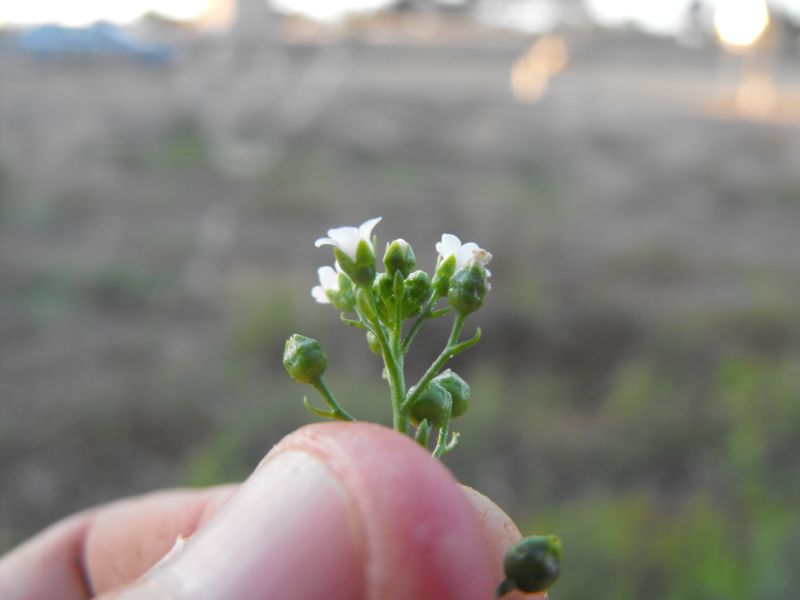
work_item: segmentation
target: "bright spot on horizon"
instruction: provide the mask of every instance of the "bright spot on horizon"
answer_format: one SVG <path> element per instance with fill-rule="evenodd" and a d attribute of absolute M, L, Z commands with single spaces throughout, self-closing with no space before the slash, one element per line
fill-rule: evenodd
<path fill-rule="evenodd" d="M 280 12 L 299 15 L 312 19 L 322 21 L 336 21 L 353 14 L 377 11 L 390 5 L 393 0 L 266 0 L 269 5 Z"/>
<path fill-rule="evenodd" d="M 718 0 L 714 14 L 714 27 L 721 41 L 731 46 L 744 47 L 752 45 L 763 33 L 769 24 L 769 13 L 765 0 Z"/>
<path fill-rule="evenodd" d="M 177 21 L 194 21 L 200 18 L 208 12 L 212 3 L 211 0 L 174 0 L 162 1 L 151 1 L 149 11 L 167 19 Z"/>
<path fill-rule="evenodd" d="M 179 21 L 194 21 L 203 16 L 209 8 L 210 0 L 27 0 L 18 2 L 10 1 L 0 3 L 0 26 L 29 26 L 45 24 L 55 24 L 71 27 L 83 27 L 99 21 L 105 21 L 117 24 L 129 24 L 135 22 L 146 14 L 153 13 L 168 19 Z"/>

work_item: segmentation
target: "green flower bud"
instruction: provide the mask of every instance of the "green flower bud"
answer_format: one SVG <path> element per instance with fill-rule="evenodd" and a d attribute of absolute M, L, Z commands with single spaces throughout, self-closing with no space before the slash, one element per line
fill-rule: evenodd
<path fill-rule="evenodd" d="M 439 297 L 443 297 L 447 295 L 450 284 L 450 280 L 455 272 L 456 264 L 456 259 L 455 255 L 451 255 L 440 262 L 435 271 L 432 286 Z"/>
<path fill-rule="evenodd" d="M 442 386 L 435 382 L 431 382 L 428 387 L 424 390 L 416 400 L 411 408 L 411 415 L 413 420 L 418 423 L 427 420 L 432 427 L 439 428 L 445 425 L 450 420 L 452 405 L 452 400 L 448 391 Z"/>
<path fill-rule="evenodd" d="M 410 274 L 406 279 L 404 283 L 403 304 L 403 316 L 406 318 L 418 314 L 429 295 L 431 290 L 431 280 L 426 272 L 418 270 Z"/>
<path fill-rule="evenodd" d="M 450 285 L 448 293 L 448 298 L 451 306 L 460 314 L 466 315 L 479 309 L 482 305 L 486 294 L 489 289 L 488 277 L 485 268 L 475 262 L 466 266 L 455 274 L 450 280 Z"/>
<path fill-rule="evenodd" d="M 294 334 L 286 341 L 283 359 L 284 366 L 292 379 L 301 383 L 311 384 L 318 381 L 327 368 L 327 358 L 319 343 L 315 340 L 298 334 Z"/>
<path fill-rule="evenodd" d="M 377 337 L 371 331 L 367 331 L 366 335 L 367 343 L 371 351 L 378 356 L 382 356 L 382 350 L 379 342 Z"/>
<path fill-rule="evenodd" d="M 562 550 L 561 540 L 555 534 L 546 536 L 531 536 L 524 538 L 511 546 L 505 554 L 503 565 L 507 581 L 501 584 L 501 588 L 509 591 L 515 588 L 526 593 L 540 592 L 547 589 L 555 582 L 559 575 Z"/>
<path fill-rule="evenodd" d="M 333 247 L 333 252 L 341 268 L 352 280 L 358 286 L 363 286 L 372 284 L 376 272 L 375 263 L 376 258 L 370 242 L 362 239 L 358 243 L 355 254 L 355 258 L 351 260 L 350 256 L 338 247 Z"/>
<path fill-rule="evenodd" d="M 388 244 L 383 260 L 385 266 L 389 275 L 393 278 L 396 272 L 400 271 L 405 279 L 416 265 L 415 256 L 412 247 L 404 239 L 398 239 Z"/>
<path fill-rule="evenodd" d="M 433 380 L 449 392 L 452 398 L 452 417 L 458 417 L 464 414 L 469 408 L 470 388 L 466 381 L 457 374 L 448 368 Z"/>
<path fill-rule="evenodd" d="M 371 321 L 375 319 L 377 315 L 376 314 L 373 305 L 370 300 L 369 296 L 371 292 L 363 288 L 359 288 L 356 293 L 356 302 L 359 309 L 366 319 Z"/>
<path fill-rule="evenodd" d="M 393 277 L 386 273 L 380 273 L 375 279 L 373 286 L 374 295 L 387 306 L 391 306 L 393 303 Z"/>
<path fill-rule="evenodd" d="M 373 293 L 375 300 L 376 306 L 380 319 L 385 322 L 389 322 L 393 319 L 390 318 L 393 313 L 390 309 L 393 304 L 393 283 L 391 277 L 385 273 L 378 274 L 373 283 Z"/>

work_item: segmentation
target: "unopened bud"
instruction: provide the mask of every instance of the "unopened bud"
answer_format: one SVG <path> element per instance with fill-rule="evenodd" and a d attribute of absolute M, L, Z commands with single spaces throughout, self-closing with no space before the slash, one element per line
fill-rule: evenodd
<path fill-rule="evenodd" d="M 436 293 L 439 297 L 443 297 L 447 295 L 449 288 L 451 278 L 455 272 L 456 264 L 456 259 L 455 255 L 451 255 L 439 263 L 434 274 L 432 285 Z"/>
<path fill-rule="evenodd" d="M 318 341 L 298 334 L 294 334 L 286 341 L 283 359 L 284 366 L 291 377 L 296 381 L 309 384 L 317 382 L 326 370 L 327 366 L 327 358 Z"/>
<path fill-rule="evenodd" d="M 546 590 L 555 582 L 559 575 L 562 549 L 561 539 L 554 535 L 546 536 L 530 536 L 522 539 L 510 547 L 505 555 L 503 563 L 506 581 L 501 585 L 501 589 L 511 590 L 516 589 L 526 593 L 534 593 Z"/>
<path fill-rule="evenodd" d="M 406 279 L 404 283 L 403 304 L 403 316 L 406 318 L 418 314 L 429 295 L 431 290 L 431 280 L 426 272 L 418 270 L 410 274 Z"/>
<path fill-rule="evenodd" d="M 396 271 L 400 271 L 404 278 L 408 276 L 414 268 L 416 264 L 415 256 L 412 247 L 404 239 L 396 239 L 387 246 L 383 261 L 389 276 L 394 277 Z"/>
<path fill-rule="evenodd" d="M 464 414 L 469 408 L 469 401 L 471 390 L 467 382 L 456 373 L 448 369 L 436 377 L 432 380 L 440 385 L 450 393 L 452 400 L 452 417 L 458 417 Z"/>
<path fill-rule="evenodd" d="M 450 280 L 448 298 L 451 305 L 459 314 L 466 315 L 479 309 L 482 305 L 489 286 L 486 270 L 479 264 L 474 262 L 469 264 L 456 273 Z"/>
<path fill-rule="evenodd" d="M 382 354 L 382 349 L 379 341 L 376 335 L 371 331 L 367 331 L 366 336 L 368 346 L 373 353 L 379 356 L 383 355 Z"/>
<path fill-rule="evenodd" d="M 374 295 L 387 306 L 393 306 L 393 277 L 386 273 L 380 273 L 375 279 L 373 286 Z"/>
<path fill-rule="evenodd" d="M 419 423 L 426 419 L 432 427 L 439 428 L 443 426 L 451 419 L 452 400 L 448 391 L 442 386 L 435 382 L 431 382 L 415 401 L 411 408 L 411 415 L 414 420 Z"/>

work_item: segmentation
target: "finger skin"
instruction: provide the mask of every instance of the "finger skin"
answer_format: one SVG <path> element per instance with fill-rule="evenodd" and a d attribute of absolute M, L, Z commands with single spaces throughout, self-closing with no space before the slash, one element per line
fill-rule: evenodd
<path fill-rule="evenodd" d="M 236 486 L 220 486 L 203 490 L 176 490 L 154 493 L 132 499 L 122 500 L 106 506 L 94 516 L 92 524 L 86 534 L 84 556 L 86 572 L 93 591 L 99 594 L 123 585 L 141 576 L 170 550 L 178 537 L 188 538 L 200 528 L 236 490 Z"/>
<path fill-rule="evenodd" d="M 119 501 L 70 516 L 46 529 L 0 559 L 0 597 L 4 600 L 33 600 L 53 598 L 55 593 L 60 600 L 81 600 L 92 597 L 94 593 L 129 582 L 143 574 L 169 550 L 178 535 L 189 536 L 234 492 L 234 486 L 221 486 L 202 490 L 178 490 L 164 491 Z"/>
<path fill-rule="evenodd" d="M 341 519 L 357 522 L 343 531 L 359 538 L 354 544 L 352 577 L 362 578 L 359 597 L 388 599 L 397 598 L 490 598 L 502 577 L 501 557 L 509 543 L 519 538 L 519 532 L 499 508 L 476 491 L 459 487 L 445 468 L 407 438 L 379 426 L 362 424 L 326 424 L 307 427 L 287 437 L 264 460 L 245 485 L 251 497 L 272 493 L 257 486 L 267 466 L 283 454 L 302 453 L 316 458 L 343 492 L 341 502 L 326 503 L 327 519 L 335 520 L 336 510 L 342 510 Z M 229 519 L 220 508 L 230 505 L 236 515 L 247 510 L 235 506 L 234 486 L 204 490 L 161 492 L 119 502 L 82 513 L 52 527 L 0 560 L 0 598 L 50 598 L 57 589 L 59 599 L 88 598 L 93 588 L 99 592 L 116 588 L 139 577 L 161 558 L 179 535 L 189 535 L 199 527 L 198 543 L 205 529 L 213 529 L 213 521 Z M 180 598 L 157 577 L 148 575 L 127 588 L 126 598 Z M 285 585 L 281 592 L 262 590 L 262 597 L 287 597 Z M 170 570 L 170 564 L 154 572 Z M 186 543 L 187 555 L 193 542 Z"/>
<path fill-rule="evenodd" d="M 93 519 L 93 511 L 86 511 L 67 518 L 46 529 L 27 542 L 8 553 L 0 559 L 0 598 L 7 600 L 34 600 L 52 598 L 57 593 L 59 598 L 65 600 L 81 600 L 91 597 L 82 561 L 83 541 Z"/>
<path fill-rule="evenodd" d="M 444 466 L 408 437 L 382 427 L 370 424 L 334 423 L 305 427 L 286 438 L 267 456 L 266 461 L 289 449 L 298 449 L 311 453 L 327 465 L 348 492 L 364 535 L 366 563 L 364 569 L 367 598 L 378 600 L 436 599 L 483 600 L 490 598 L 497 584 L 480 522 L 457 482 Z"/>

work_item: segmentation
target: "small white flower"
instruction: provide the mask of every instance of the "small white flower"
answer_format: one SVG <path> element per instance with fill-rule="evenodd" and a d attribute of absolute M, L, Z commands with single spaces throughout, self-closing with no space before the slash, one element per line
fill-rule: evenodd
<path fill-rule="evenodd" d="M 327 266 L 319 267 L 318 274 L 320 285 L 313 287 L 310 293 L 318 303 L 327 304 L 331 304 L 329 294 L 335 294 L 340 291 L 338 274 L 340 265 L 336 264 L 337 269 Z"/>
<path fill-rule="evenodd" d="M 454 255 L 456 264 L 455 271 L 457 272 L 463 268 L 471 264 L 477 264 L 484 267 L 491 261 L 492 257 L 491 253 L 481 248 L 475 242 L 469 242 L 462 245 L 460 240 L 457 236 L 446 233 L 442 235 L 442 240 L 436 244 L 436 248 L 441 262 Z M 491 273 L 486 269 L 487 276 Z"/>
<path fill-rule="evenodd" d="M 348 226 L 330 229 L 327 233 L 329 237 L 317 239 L 315 243 L 316 248 L 326 245 L 331 245 L 337 247 L 343 252 L 352 260 L 356 261 L 356 251 L 361 240 L 365 241 L 374 254 L 371 238 L 371 234 L 373 229 L 381 219 L 381 217 L 376 217 L 365 222 L 358 227 L 354 227 Z"/>

